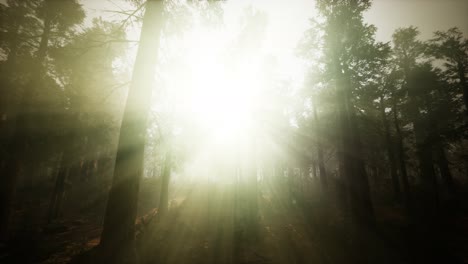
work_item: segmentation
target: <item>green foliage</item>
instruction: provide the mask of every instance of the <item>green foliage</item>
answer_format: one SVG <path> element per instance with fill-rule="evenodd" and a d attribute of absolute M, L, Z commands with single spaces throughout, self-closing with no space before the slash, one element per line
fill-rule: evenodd
<path fill-rule="evenodd" d="M 73 26 L 82 23 L 85 17 L 85 13 L 81 5 L 77 0 L 63 0 L 59 1 L 53 0 L 44 0 L 39 2 L 36 10 L 38 18 L 44 20 L 49 20 L 52 26 L 58 33 L 63 32 L 69 29 Z"/>

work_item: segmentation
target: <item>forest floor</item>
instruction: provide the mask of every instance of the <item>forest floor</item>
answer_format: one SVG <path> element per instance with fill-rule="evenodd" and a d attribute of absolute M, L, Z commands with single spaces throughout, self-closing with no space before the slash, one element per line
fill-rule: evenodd
<path fill-rule="evenodd" d="M 262 192 L 258 204 L 258 217 L 253 225 L 249 220 L 245 203 L 240 197 L 246 196 L 229 186 L 206 186 L 192 189 L 183 196 L 173 198 L 170 212 L 160 221 L 154 220 L 155 210 L 148 209 L 146 214 L 140 217 L 137 224 L 139 232 L 137 243 L 141 263 L 194 264 L 227 263 L 238 264 L 343 263 L 468 263 L 468 217 L 461 215 L 451 216 L 429 224 L 417 223 L 410 223 L 398 207 L 376 206 L 378 229 L 371 231 L 362 231 L 357 235 L 348 231 L 346 217 L 339 214 L 334 206 L 323 206 L 334 203 L 320 201 L 312 196 L 304 199 L 293 198 L 284 193 L 271 190 Z M 26 232 L 0 250 L 0 263 L 39 263 L 50 264 L 67 263 L 76 256 L 98 245 L 101 230 L 99 222 L 75 219 L 57 222 L 35 233 Z"/>

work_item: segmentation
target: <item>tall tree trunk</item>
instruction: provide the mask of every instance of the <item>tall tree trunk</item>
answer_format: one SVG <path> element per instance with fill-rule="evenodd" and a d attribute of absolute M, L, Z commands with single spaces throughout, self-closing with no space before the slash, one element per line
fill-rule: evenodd
<path fill-rule="evenodd" d="M 418 159 L 420 171 L 420 175 L 422 182 L 424 190 L 424 204 L 435 210 L 434 213 L 438 210 L 439 202 L 438 186 L 433 164 L 434 162 L 432 155 L 432 149 L 430 145 L 426 142 L 416 142 L 416 152 Z"/>
<path fill-rule="evenodd" d="M 338 106 L 341 137 L 341 149 L 339 155 L 342 159 L 341 174 L 345 175 L 350 199 L 351 213 L 354 225 L 358 230 L 365 228 L 371 228 L 375 227 L 375 222 L 374 213 L 370 196 L 369 185 L 362 154 L 362 147 L 360 141 L 357 123 L 357 119 L 354 112 L 355 111 L 350 101 L 350 81 L 346 79 L 346 74 L 342 73 L 339 61 L 337 59 L 336 64 L 336 77 Z"/>
<path fill-rule="evenodd" d="M 73 164 L 74 164 L 73 160 L 75 156 L 74 153 L 75 149 L 73 147 L 75 143 L 78 138 L 77 132 L 69 129 L 69 133 L 65 133 L 62 138 L 69 144 L 64 148 L 61 160 L 60 159 L 59 171 L 56 177 L 56 181 L 54 187 L 49 207 L 48 223 L 49 223 L 56 219 L 60 214 L 62 202 L 65 191 L 65 186 L 67 179 L 73 179 L 73 173 L 75 172 Z M 77 118 L 73 115 L 69 115 L 65 114 L 63 117 L 63 121 Z"/>
<path fill-rule="evenodd" d="M 317 144 L 316 142 L 317 152 L 318 165 L 319 173 L 319 177 L 322 188 L 323 191 L 327 190 L 328 186 L 327 174 L 326 171 L 325 167 L 323 153 L 323 149 L 320 134 L 320 125 L 319 120 L 317 114 L 316 104 L 315 103 L 313 104 L 314 118 L 317 135 Z"/>
<path fill-rule="evenodd" d="M 343 168 L 350 197 L 351 213 L 354 225 L 357 230 L 366 229 L 375 227 L 375 221 L 374 212 L 370 195 L 370 189 L 364 162 L 363 158 L 362 147 L 359 134 L 358 121 L 355 112 L 354 106 L 350 100 L 352 96 L 351 85 L 352 85 L 346 64 L 342 64 L 337 54 L 333 54 L 334 58 L 336 87 L 337 93 L 339 117 L 342 142 L 342 151 L 341 155 L 343 160 Z M 337 40 L 336 44 L 340 43 Z"/>
<path fill-rule="evenodd" d="M 247 204 L 247 212 L 248 226 L 251 232 L 256 232 L 258 216 L 258 185 L 257 173 L 256 136 L 254 132 L 250 136 L 247 134 L 245 135 L 247 139 L 245 148 L 246 152 L 244 153 L 245 161 L 246 184 Z M 251 233 L 255 235 L 257 233 Z"/>
<path fill-rule="evenodd" d="M 65 184 L 67 176 L 69 172 L 69 167 L 67 166 L 61 166 L 59 170 L 59 172 L 56 178 L 56 180 L 49 207 L 48 223 L 52 222 L 54 220 L 59 216 L 63 197 L 65 190 Z"/>
<path fill-rule="evenodd" d="M 81 181 L 83 181 L 87 182 L 91 180 L 94 168 L 94 161 L 91 156 L 87 156 L 85 159 L 81 173 L 80 178 L 81 176 Z"/>
<path fill-rule="evenodd" d="M 121 126 L 112 186 L 110 190 L 100 242 L 101 247 L 110 250 L 121 247 L 129 246 L 131 252 L 118 261 L 124 262 L 126 260 L 132 261 L 137 257 L 134 248 L 134 240 L 135 232 L 134 228 L 137 212 L 139 186 L 143 171 L 144 149 L 148 115 L 150 107 L 153 81 L 155 74 L 155 70 L 159 45 L 159 38 L 162 26 L 163 0 L 147 0 L 146 5 L 146 10 L 144 15 L 139 46 L 132 77 L 132 82 L 129 90 Z"/>
<path fill-rule="evenodd" d="M 440 138 L 436 144 L 436 148 L 437 164 L 440 170 L 442 180 L 443 180 L 445 184 L 451 195 L 455 195 L 456 191 L 456 189 L 450 169 L 448 163 L 447 157 Z"/>
<path fill-rule="evenodd" d="M 357 224 L 366 228 L 375 228 L 375 222 L 374 211 L 370 194 L 370 187 L 363 158 L 362 148 L 358 126 L 358 121 L 354 111 L 356 110 L 350 108 L 348 113 L 350 116 L 350 123 L 351 145 L 349 155 L 352 171 L 350 172 L 352 176 L 350 180 L 351 193 L 352 197 L 351 204 L 355 220 L 357 220 Z"/>
<path fill-rule="evenodd" d="M 162 217 L 167 213 L 169 205 L 169 185 L 171 172 L 172 162 L 172 152 L 170 149 L 166 154 L 165 160 L 164 167 L 161 179 L 161 184 L 160 197 L 159 204 L 158 215 Z"/>
<path fill-rule="evenodd" d="M 434 169 L 434 161 L 433 157 L 432 144 L 429 139 L 429 124 L 427 120 L 422 117 L 419 111 L 419 108 L 416 97 L 412 93 L 412 86 L 410 86 L 408 92 L 410 100 L 408 108 L 413 125 L 413 129 L 415 138 L 416 156 L 418 161 L 420 178 L 421 179 L 423 194 L 423 203 L 426 208 L 436 214 L 439 204 L 439 200 L 437 182 L 437 178 Z"/>
<path fill-rule="evenodd" d="M 354 106 L 350 100 L 352 96 L 351 82 L 346 64 L 341 68 L 342 63 L 336 57 L 336 70 L 338 97 L 340 101 L 339 109 L 341 110 L 342 131 L 341 132 L 344 137 L 343 148 L 344 162 L 346 173 L 347 182 L 349 190 L 351 206 L 351 211 L 354 225 L 357 230 L 366 229 L 375 227 L 375 222 L 374 209 L 372 205 L 372 201 L 370 195 L 370 188 L 363 157 L 361 141 L 359 132 L 358 121 L 355 111 Z"/>
<path fill-rule="evenodd" d="M 400 185 L 397 173 L 396 163 L 391 136 L 390 130 L 385 111 L 384 97 L 382 95 L 380 98 L 380 109 L 383 127 L 384 127 L 385 141 L 390 168 L 390 172 L 391 176 L 393 189 L 394 193 L 394 198 L 397 202 L 401 202 L 401 194 Z"/>
<path fill-rule="evenodd" d="M 317 163 L 316 161 L 312 161 L 311 166 L 311 174 L 313 179 L 316 180 L 317 178 L 317 174 L 316 163 Z"/>
<path fill-rule="evenodd" d="M 403 142 L 403 136 L 401 131 L 399 122 L 398 118 L 398 114 L 397 103 L 395 98 L 396 94 L 392 94 L 393 100 L 392 99 L 393 104 L 392 108 L 393 116 L 393 121 L 396 133 L 396 138 L 397 142 L 396 142 L 398 162 L 398 167 L 402 183 L 404 200 L 406 209 L 409 209 L 410 203 L 410 191 L 409 182 L 406 165 L 405 156 L 405 152 Z"/>

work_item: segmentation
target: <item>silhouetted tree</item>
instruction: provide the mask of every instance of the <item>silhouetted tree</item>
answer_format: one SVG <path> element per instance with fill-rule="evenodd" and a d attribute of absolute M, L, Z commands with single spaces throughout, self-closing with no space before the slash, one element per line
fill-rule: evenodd
<path fill-rule="evenodd" d="M 53 91 L 59 85 L 50 77 L 46 62 L 46 57 L 48 53 L 51 40 L 58 40 L 63 38 L 71 28 L 77 24 L 81 23 L 84 18 L 84 12 L 80 5 L 74 0 L 60 1 L 45 0 L 43 1 L 29 1 L 23 5 L 13 4 L 6 9 L 7 11 L 11 8 L 15 11 L 18 7 L 25 8 L 33 8 L 34 12 L 30 12 L 40 24 L 40 34 L 38 40 L 38 47 L 34 52 L 34 58 L 30 61 L 31 65 L 31 73 L 26 80 L 16 108 L 19 112 L 10 114 L 14 117 L 14 121 L 10 122 L 12 132 L 7 139 L 8 144 L 6 150 L 8 158 L 3 169 L 2 185 L 5 189 L 2 193 L 1 201 L 2 207 L 0 218 L 1 224 L 1 235 L 5 234 L 8 227 L 8 220 L 10 216 L 11 205 L 16 187 L 18 176 L 25 168 L 26 161 L 25 156 L 30 154 L 31 150 L 30 148 L 31 144 L 39 142 L 37 132 L 39 128 L 40 121 L 37 117 L 39 110 L 37 97 L 41 89 L 52 88 Z M 24 25 L 30 25 L 36 30 L 37 23 L 28 23 Z M 38 164 L 37 158 L 33 158 L 30 162 L 34 164 Z M 15 34 L 15 26 L 13 26 L 10 33 Z M 12 56 L 17 55 L 17 50 L 13 49 Z M 54 32 L 54 36 L 50 35 Z M 19 44 L 14 42 L 12 44 Z"/>
<path fill-rule="evenodd" d="M 429 41 L 429 53 L 435 56 L 435 58 L 444 60 L 445 74 L 446 76 L 450 76 L 450 81 L 454 82 L 463 95 L 463 101 L 465 108 L 465 112 L 468 112 L 468 82 L 467 78 L 468 68 L 468 40 L 458 28 L 454 27 L 449 29 L 446 31 L 436 31 L 433 38 Z"/>
<path fill-rule="evenodd" d="M 147 118 L 149 114 L 151 93 L 159 45 L 159 40 L 162 24 L 163 2 L 158 0 L 151 0 L 146 3 L 146 8 L 143 20 L 140 40 L 131 83 L 128 95 L 121 127 L 112 187 L 109 194 L 100 245 L 104 250 L 109 252 L 120 249 L 124 251 L 115 261 L 124 262 L 135 258 L 134 238 L 135 234 L 134 226 L 136 218 L 139 186 L 143 171 L 144 150 L 147 124 Z"/>

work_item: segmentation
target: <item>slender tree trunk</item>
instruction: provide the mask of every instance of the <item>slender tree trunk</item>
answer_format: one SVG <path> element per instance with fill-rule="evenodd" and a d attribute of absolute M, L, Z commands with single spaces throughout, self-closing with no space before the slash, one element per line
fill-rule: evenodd
<path fill-rule="evenodd" d="M 49 207 L 48 223 L 52 222 L 54 220 L 59 216 L 61 208 L 63 196 L 65 191 L 65 184 L 67 176 L 69 172 L 69 168 L 64 166 L 59 169 L 59 172 L 57 176 L 51 200 Z"/>
<path fill-rule="evenodd" d="M 405 156 L 405 152 L 403 142 L 403 135 L 402 135 L 398 118 L 398 112 L 397 108 L 396 99 L 393 99 L 393 110 L 392 108 L 393 116 L 393 121 L 396 133 L 397 142 L 396 143 L 397 150 L 398 164 L 403 190 L 404 200 L 406 208 L 409 209 L 410 201 L 410 191 L 409 182 L 406 165 Z M 395 94 L 392 94 L 392 97 L 395 98 Z"/>
<path fill-rule="evenodd" d="M 456 189 L 450 169 L 448 163 L 447 157 L 445 153 L 445 151 L 442 144 L 439 139 L 437 143 L 436 142 L 436 147 L 437 163 L 440 170 L 442 180 L 443 180 L 445 184 L 451 195 L 455 195 L 456 191 Z"/>
<path fill-rule="evenodd" d="M 385 107 L 383 95 L 380 98 L 380 108 L 382 121 L 384 129 L 385 138 L 385 142 L 390 168 L 390 172 L 394 194 L 395 201 L 400 202 L 401 200 L 401 194 L 400 185 L 397 172 L 396 163 L 391 136 L 390 130 L 385 111 Z"/>
<path fill-rule="evenodd" d="M 323 153 L 323 149 L 321 140 L 320 133 L 320 125 L 319 120 L 317 114 L 316 104 L 315 103 L 313 104 L 314 118 L 317 134 L 317 145 L 316 143 L 317 151 L 317 155 L 319 172 L 319 176 L 323 192 L 324 191 L 328 189 L 328 184 L 327 175 L 325 167 Z"/>
<path fill-rule="evenodd" d="M 57 175 L 55 185 L 53 190 L 49 208 L 48 223 L 49 223 L 56 219 L 60 215 L 61 207 L 65 191 L 65 187 L 67 179 L 71 178 L 73 171 L 73 164 L 74 150 L 72 146 L 66 146 L 63 153 L 60 163 L 59 171 Z M 63 136 L 66 137 L 68 141 L 72 145 L 74 144 L 77 137 L 74 130 L 69 133 Z M 66 119 L 71 116 L 66 116 L 65 119 Z"/>
<path fill-rule="evenodd" d="M 432 145 L 429 139 L 429 124 L 427 120 L 423 119 L 419 111 L 419 107 L 417 103 L 416 96 L 412 94 L 412 86 L 410 86 L 408 94 L 410 99 L 409 106 L 409 112 L 412 120 L 416 146 L 416 154 L 418 161 L 420 177 L 422 183 L 423 193 L 423 202 L 427 209 L 433 210 L 433 214 L 438 210 L 439 202 L 437 179 L 434 169 L 434 163 Z"/>
<path fill-rule="evenodd" d="M 363 158 L 362 147 L 358 127 L 358 121 L 354 112 L 354 109 L 350 109 L 349 115 L 351 115 L 350 120 L 351 146 L 350 150 L 351 150 L 350 156 L 352 172 L 351 171 L 353 177 L 350 184 L 351 188 L 352 202 L 352 208 L 354 212 L 354 218 L 358 221 L 358 225 L 362 225 L 366 228 L 375 228 L 375 222 L 374 211 L 370 194 L 370 187 Z"/>
<path fill-rule="evenodd" d="M 169 185 L 171 172 L 172 162 L 172 153 L 170 149 L 166 154 L 165 160 L 164 167 L 161 179 L 161 187 L 159 204 L 158 215 L 162 217 L 167 213 L 169 205 Z"/>
<path fill-rule="evenodd" d="M 432 149 L 430 145 L 426 142 L 418 142 L 416 148 L 417 156 L 419 161 L 420 173 L 425 194 L 425 202 L 429 206 L 434 208 L 432 209 L 438 210 L 439 204 L 439 198 L 437 178 L 436 177 L 433 164 L 434 162 L 432 155 Z"/>
<path fill-rule="evenodd" d="M 91 156 L 90 158 L 89 156 L 85 159 L 82 170 L 81 180 L 87 182 L 91 180 L 94 168 L 94 161 Z"/>
<path fill-rule="evenodd" d="M 154 79 L 160 33 L 162 25 L 163 0 L 147 0 L 146 5 L 146 10 L 144 15 L 140 41 L 132 77 L 132 82 L 129 90 L 120 133 L 112 186 L 110 190 L 100 242 L 101 247 L 110 250 L 128 246 L 131 251 L 118 262 L 135 261 L 134 240 L 135 232 L 134 228 L 136 217 L 140 179 L 142 178 L 147 117 L 149 113 L 153 79 Z"/>
<path fill-rule="evenodd" d="M 314 160 L 311 164 L 312 179 L 313 178 L 315 181 L 317 178 L 316 162 Z"/>
<path fill-rule="evenodd" d="M 357 124 L 358 121 L 355 114 L 355 110 L 350 100 L 351 96 L 351 87 L 349 87 L 351 83 L 346 73 L 342 72 L 343 68 L 346 72 L 346 67 L 341 68 L 339 59 L 335 57 L 335 64 L 336 70 L 335 74 L 337 87 L 337 92 L 339 116 L 341 126 L 342 148 L 343 168 L 349 190 L 352 217 L 354 225 L 357 230 L 371 228 L 375 228 L 375 221 L 374 212 L 370 195 L 369 184 L 366 172 L 365 167 L 360 139 L 359 130 Z"/>
<path fill-rule="evenodd" d="M 337 105 L 338 113 L 337 120 L 339 131 L 338 133 L 339 135 L 337 146 L 338 170 L 339 176 L 337 180 L 338 192 L 338 198 L 340 202 L 340 206 L 342 210 L 343 215 L 346 217 L 350 216 L 351 198 L 350 183 L 350 179 L 349 175 L 351 171 L 349 160 L 346 155 L 347 147 L 349 139 L 345 131 L 349 131 L 348 124 L 345 114 L 345 110 L 343 101 L 344 97 L 342 89 L 340 89 L 339 82 L 340 80 L 336 80 Z"/>
<path fill-rule="evenodd" d="M 347 102 L 341 99 L 342 106 L 340 122 L 341 123 L 342 139 L 342 159 L 343 164 L 342 169 L 342 174 L 345 175 L 350 201 L 352 218 L 355 225 L 358 229 L 363 228 L 371 228 L 375 226 L 374 214 L 371 201 L 368 181 L 361 153 L 359 139 L 356 131 L 357 127 L 355 118 L 351 116 L 352 114 L 347 111 Z M 344 95 L 339 96 L 343 97 Z"/>
<path fill-rule="evenodd" d="M 248 227 L 252 235 L 256 235 L 258 219 L 258 185 L 257 173 L 256 146 L 256 134 L 251 134 L 247 139 L 245 143 L 246 144 L 245 148 L 246 152 L 244 153 L 245 161 L 246 182 L 247 206 L 247 213 Z"/>

